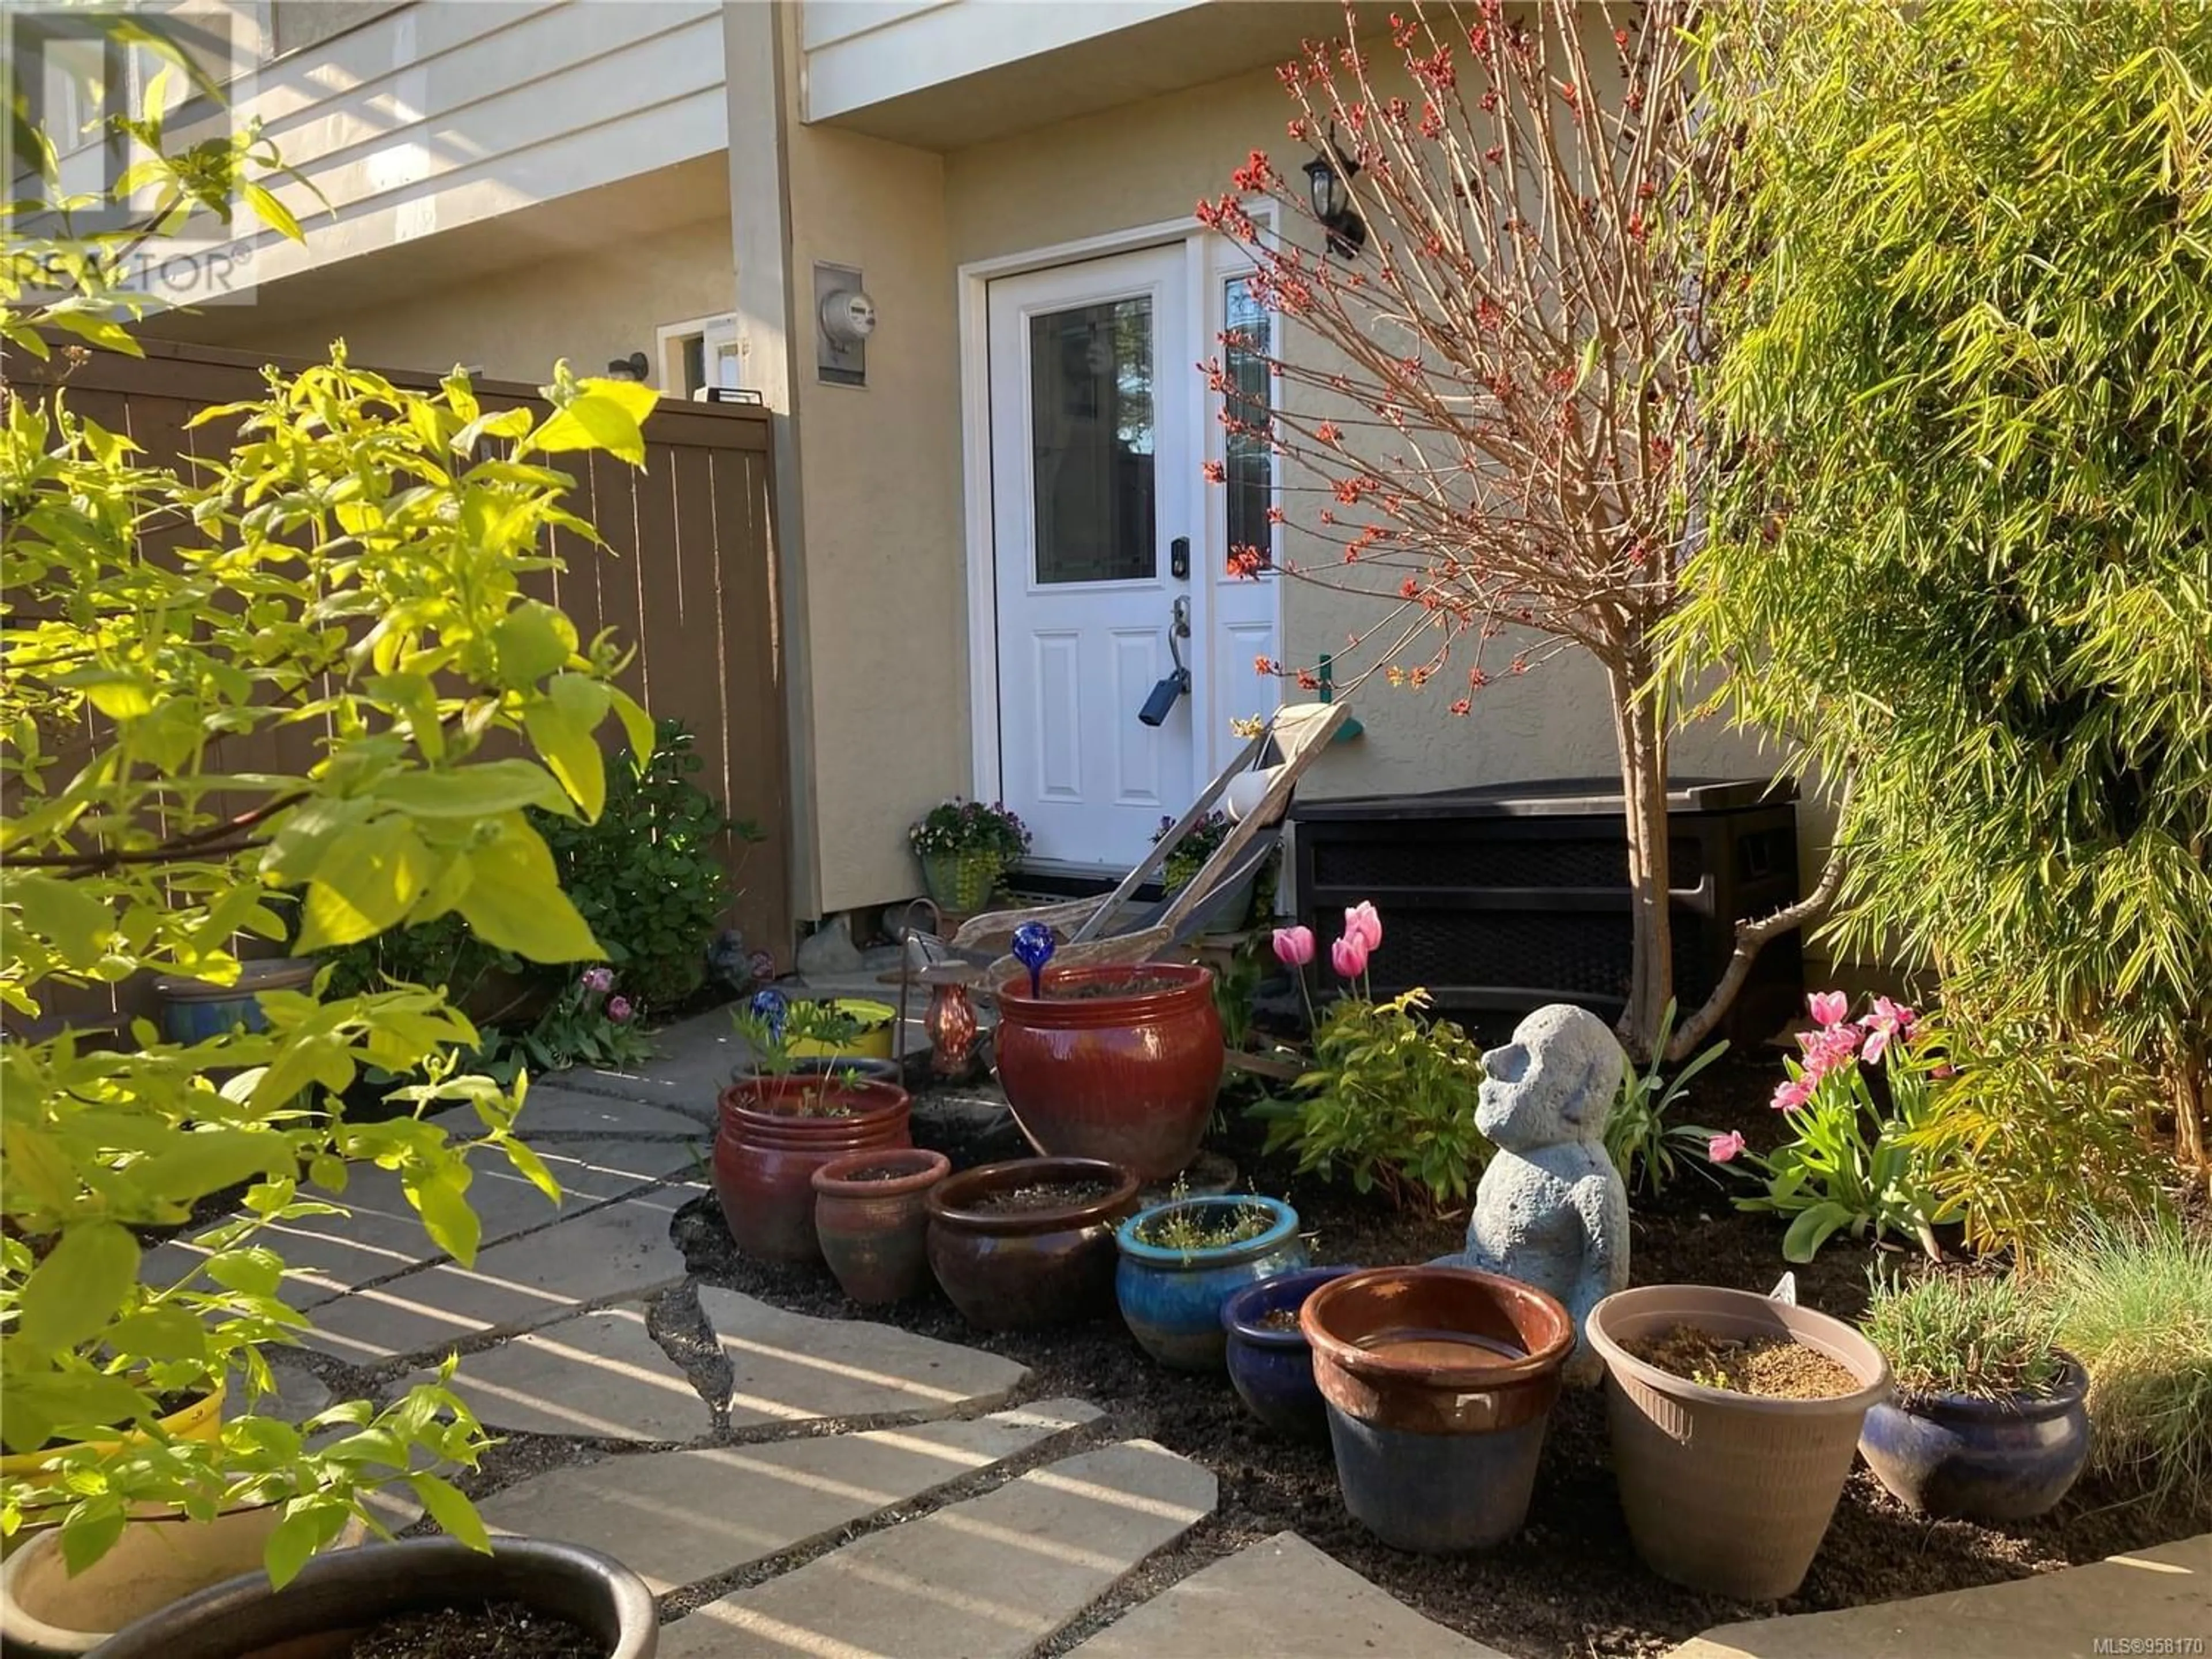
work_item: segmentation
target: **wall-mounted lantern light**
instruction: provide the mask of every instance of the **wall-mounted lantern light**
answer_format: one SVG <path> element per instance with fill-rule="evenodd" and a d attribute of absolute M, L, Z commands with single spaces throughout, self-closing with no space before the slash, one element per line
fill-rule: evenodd
<path fill-rule="evenodd" d="M 635 351 L 624 358 L 611 360 L 607 365 L 606 378 L 618 381 L 643 382 L 648 378 L 649 361 L 643 351 Z"/>
<path fill-rule="evenodd" d="M 1367 236 L 1364 223 L 1352 204 L 1348 181 L 1361 171 L 1359 164 L 1339 149 L 1332 138 L 1327 143 L 1324 153 L 1305 164 L 1313 213 L 1327 232 L 1328 251 L 1342 260 L 1352 258 L 1364 246 Z"/>

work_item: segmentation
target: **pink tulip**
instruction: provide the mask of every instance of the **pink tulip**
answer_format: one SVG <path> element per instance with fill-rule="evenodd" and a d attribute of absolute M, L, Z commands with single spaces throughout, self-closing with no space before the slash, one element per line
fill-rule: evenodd
<path fill-rule="evenodd" d="M 1316 948 L 1316 938 L 1311 929 L 1303 926 L 1274 929 L 1272 938 L 1273 951 L 1279 962 L 1285 967 L 1301 968 L 1313 961 Z"/>
<path fill-rule="evenodd" d="M 1358 935 L 1350 933 L 1333 944 L 1331 954 L 1332 965 L 1339 975 L 1348 980 L 1357 979 L 1367 970 L 1369 951 Z"/>
<path fill-rule="evenodd" d="M 618 995 L 609 998 L 605 1011 L 607 1018 L 615 1024 L 627 1023 L 630 1019 L 633 1012 L 632 1006 L 627 998 Z"/>
<path fill-rule="evenodd" d="M 1708 1145 L 1708 1158 L 1714 1163 L 1725 1164 L 1747 1149 L 1746 1139 L 1740 1131 L 1732 1131 L 1723 1134 L 1716 1134 L 1710 1139 Z"/>
<path fill-rule="evenodd" d="M 1379 947 L 1382 940 L 1382 928 L 1379 915 L 1371 902 L 1364 902 L 1345 911 L 1345 937 L 1360 940 L 1364 952 L 1370 954 Z"/>
<path fill-rule="evenodd" d="M 611 990 L 615 983 L 615 976 L 611 969 L 603 966 L 596 966 L 586 969 L 581 977 L 582 988 L 593 994 L 604 994 Z"/>
<path fill-rule="evenodd" d="M 1886 997 L 1876 997 L 1871 1011 L 1858 1022 L 1867 1033 L 1863 1054 L 1869 1062 L 1879 1062 L 1892 1043 L 1908 1043 L 1918 1017 L 1915 1010 L 1898 1004 Z"/>
<path fill-rule="evenodd" d="M 1787 1112 L 1801 1109 L 1811 1100 L 1815 1086 L 1815 1080 L 1809 1076 L 1802 1076 L 1787 1081 L 1778 1086 L 1771 1101 L 1772 1109 Z"/>
<path fill-rule="evenodd" d="M 1839 990 L 1813 994 L 1808 997 L 1808 1005 L 1813 1019 L 1824 1028 L 1832 1028 L 1843 1023 L 1848 1016 L 1849 1001 L 1846 994 Z"/>
<path fill-rule="evenodd" d="M 1804 1066 L 1806 1076 L 1815 1084 L 1826 1076 L 1856 1060 L 1862 1035 L 1858 1026 L 1839 1024 L 1814 1032 L 1799 1034 L 1800 1043 L 1805 1053 Z"/>

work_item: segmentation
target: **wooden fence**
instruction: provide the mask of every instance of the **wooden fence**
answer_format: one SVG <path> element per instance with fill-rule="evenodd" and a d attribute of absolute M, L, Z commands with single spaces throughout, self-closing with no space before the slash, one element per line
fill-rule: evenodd
<path fill-rule="evenodd" d="M 647 457 L 641 471 L 603 454 L 554 457 L 578 482 L 568 504 L 605 538 L 604 551 L 568 534 L 555 538 L 562 568 L 526 575 L 525 588 L 565 610 L 586 641 L 606 629 L 635 653 L 620 681 L 656 718 L 684 720 L 705 764 L 696 781 L 737 820 L 753 823 L 765 839 L 749 847 L 728 836 L 720 848 L 735 895 L 726 921 L 787 965 L 793 939 L 788 778 L 782 636 L 772 536 L 770 421 L 758 408 L 665 402 L 646 422 Z M 142 447 L 141 463 L 191 470 L 187 459 L 227 442 L 226 423 L 185 429 L 200 409 L 261 396 L 263 356 L 148 340 L 144 359 L 103 351 L 46 364 L 10 349 L 0 368 L 17 392 L 40 396 L 61 383 L 70 408 Z M 222 758 L 226 769 L 299 769 L 315 757 L 315 734 L 296 725 L 240 741 Z M 474 387 L 485 410 L 543 404 L 532 386 L 484 380 Z M 435 376 L 385 371 L 395 385 L 434 390 Z M 146 1012 L 140 996 L 126 993 L 118 1005 L 128 1012 Z M 619 743 L 619 726 L 609 720 L 608 743 Z"/>

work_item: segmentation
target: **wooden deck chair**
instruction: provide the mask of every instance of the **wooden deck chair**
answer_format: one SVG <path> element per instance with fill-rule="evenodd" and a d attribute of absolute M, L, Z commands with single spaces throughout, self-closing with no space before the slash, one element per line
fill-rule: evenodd
<path fill-rule="evenodd" d="M 951 953 L 970 961 L 991 960 L 984 983 L 994 988 L 1022 969 L 1006 951 L 1015 929 L 1032 921 L 1051 927 L 1063 939 L 1052 961 L 1054 966 L 1137 964 L 1196 935 L 1279 843 L 1283 819 L 1299 779 L 1345 720 L 1346 704 L 1284 705 L 1109 895 L 1054 904 L 987 913 L 967 921 L 948 941 Z M 1239 796 L 1259 793 L 1190 882 L 1146 910 L 1123 919 L 1123 906 L 1247 772 L 1266 781 L 1237 787 Z M 1258 764 L 1272 748 L 1273 764 Z"/>

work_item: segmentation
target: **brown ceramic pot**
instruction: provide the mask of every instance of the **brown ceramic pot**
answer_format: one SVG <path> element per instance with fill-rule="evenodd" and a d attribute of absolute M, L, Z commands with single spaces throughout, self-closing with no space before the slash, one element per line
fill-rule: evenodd
<path fill-rule="evenodd" d="M 1047 969 L 1042 978 L 1042 996 L 1030 995 L 1026 976 L 1000 987 L 995 1050 L 999 1077 L 1024 1135 L 1046 1156 L 1096 1158 L 1122 1165 L 1144 1180 L 1163 1179 L 1182 1169 L 1196 1154 L 1218 1090 L 1226 1053 L 1209 969 L 1180 964 Z M 1126 983 L 1145 988 L 1123 994 L 1081 994 L 1086 988 Z"/>
<path fill-rule="evenodd" d="M 950 1160 L 938 1152 L 911 1148 L 901 1150 L 870 1150 L 845 1154 L 816 1169 L 811 1176 L 817 1231 L 823 1255 L 848 1298 L 871 1305 L 896 1303 L 915 1295 L 927 1281 L 926 1198 L 929 1191 L 951 1172 Z"/>
<path fill-rule="evenodd" d="M 1489 1547 L 1513 1535 L 1525 1521 L 1550 1410 L 1561 1390 L 1561 1368 L 1576 1344 L 1572 1318 L 1556 1298 L 1518 1281 L 1468 1268 L 1382 1267 L 1347 1274 L 1315 1289 L 1301 1306 L 1300 1328 L 1312 1352 L 1314 1380 L 1326 1404 L 1340 1487 L 1352 1516 L 1392 1547 L 1437 1554 Z"/>
<path fill-rule="evenodd" d="M 1742 1291 L 1679 1285 L 1632 1288 L 1600 1300 L 1587 1319 L 1589 1340 L 1607 1364 L 1608 1424 L 1623 1507 L 1638 1553 L 1659 1575 L 1691 1588 L 1743 1601 L 1777 1600 L 1796 1593 L 1817 1553 L 1841 1493 L 1867 1412 L 1893 1392 L 1889 1370 L 1881 1352 L 1848 1324 L 1816 1312 Z M 1829 1400 L 1780 1399 L 1710 1388 L 1660 1370 L 1627 1352 L 1623 1344 L 1657 1337 L 1682 1324 L 1731 1340 L 1789 1338 L 1835 1359 L 1862 1382 L 1854 1393 Z"/>
<path fill-rule="evenodd" d="M 970 1323 L 981 1329 L 1004 1329 L 1073 1322 L 1109 1311 L 1115 1305 L 1115 1226 L 1137 1208 L 1139 1180 L 1132 1171 L 1113 1164 L 1091 1159 L 1051 1158 L 985 1164 L 944 1180 L 927 1195 L 928 1263 L 946 1295 Z M 1028 1210 L 995 1210 L 976 1207 L 991 1196 L 1028 1187 L 1075 1182 L 1108 1184 L 1108 1193 L 1087 1203 Z"/>
<path fill-rule="evenodd" d="M 816 1170 L 848 1152 L 896 1149 L 910 1146 L 908 1094 L 890 1084 L 796 1075 L 747 1080 L 725 1090 L 719 1102 L 720 1122 L 714 1149 L 714 1183 L 728 1230 L 741 1252 L 758 1258 L 794 1263 L 820 1261 L 822 1255 L 816 1229 L 811 1176 Z M 801 1109 L 823 1104 L 843 1109 L 841 1116 Z"/>

